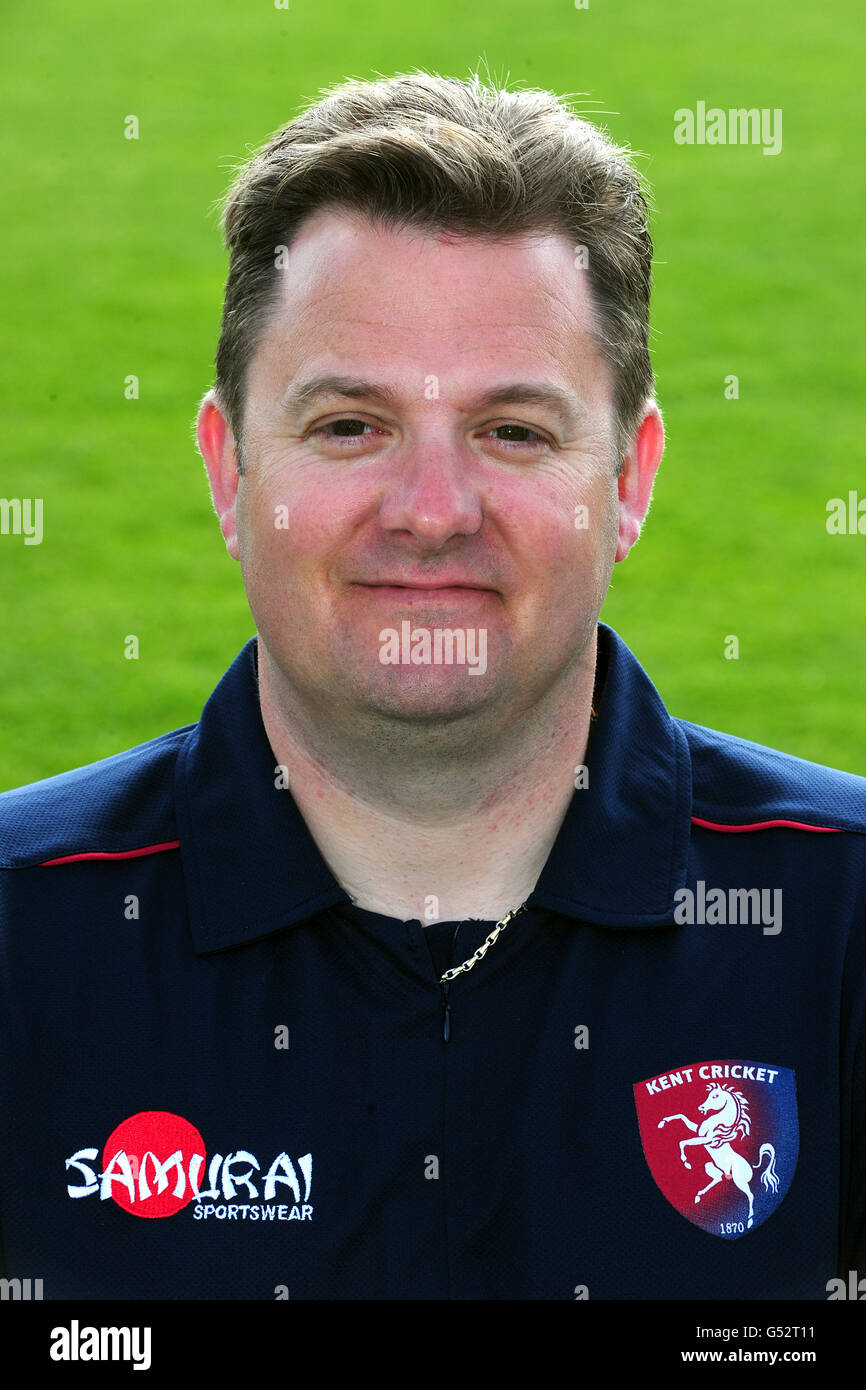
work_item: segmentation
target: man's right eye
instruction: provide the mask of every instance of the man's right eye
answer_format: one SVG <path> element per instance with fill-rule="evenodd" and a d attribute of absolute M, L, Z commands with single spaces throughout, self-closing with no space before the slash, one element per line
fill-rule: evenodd
<path fill-rule="evenodd" d="M 320 435 L 324 438 L 338 442 L 362 437 L 365 430 L 373 431 L 374 427 L 366 421 L 353 417 L 345 417 L 324 423 L 310 432 L 312 436 Z M 337 433 L 330 433 L 333 429 Z"/>

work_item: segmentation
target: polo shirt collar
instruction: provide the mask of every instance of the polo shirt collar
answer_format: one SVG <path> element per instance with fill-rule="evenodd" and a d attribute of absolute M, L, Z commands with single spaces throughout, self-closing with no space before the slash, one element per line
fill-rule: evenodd
<path fill-rule="evenodd" d="M 588 785 L 575 790 L 558 835 L 527 905 L 548 908 L 588 922 L 614 927 L 648 927 L 673 924 L 674 894 L 685 882 L 691 834 L 692 794 L 691 759 L 685 734 L 668 713 L 659 694 L 634 655 L 614 630 L 598 623 L 598 652 L 605 684 L 596 722 L 592 725 L 586 755 Z"/>
<path fill-rule="evenodd" d="M 280 787 L 277 764 L 264 727 L 259 706 L 256 637 L 246 644 L 214 690 L 179 754 L 175 775 L 175 795 L 190 924 L 197 953 L 236 947 L 352 901 L 330 872 L 288 788 Z M 599 623 L 599 658 L 604 676 L 603 696 L 586 754 L 588 785 L 575 791 L 547 861 L 527 904 L 610 927 L 648 927 L 672 922 L 674 891 L 684 883 L 690 831 L 691 773 L 687 742 L 642 667 L 613 629 Z"/>

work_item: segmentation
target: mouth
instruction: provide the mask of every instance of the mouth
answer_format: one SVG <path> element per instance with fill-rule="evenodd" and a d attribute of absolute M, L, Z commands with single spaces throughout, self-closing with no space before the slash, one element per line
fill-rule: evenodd
<path fill-rule="evenodd" d="M 379 582 L 372 584 L 362 584 L 355 586 L 367 590 L 370 594 L 393 600 L 411 601 L 415 599 L 422 600 L 465 601 L 494 593 L 489 588 L 459 584 L 449 585 L 413 585 Z"/>

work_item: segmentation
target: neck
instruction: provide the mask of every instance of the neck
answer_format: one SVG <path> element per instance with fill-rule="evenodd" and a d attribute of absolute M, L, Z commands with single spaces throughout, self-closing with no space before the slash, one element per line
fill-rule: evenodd
<path fill-rule="evenodd" d="M 586 650 L 542 702 L 500 721 L 496 729 L 473 728 L 469 737 L 450 730 L 444 735 L 386 741 L 381 731 L 352 719 L 322 719 L 321 706 L 312 711 L 282 677 L 259 640 L 259 693 L 264 726 L 277 762 L 287 768 L 289 788 L 316 845 L 338 882 L 361 908 L 403 920 L 498 920 L 528 898 L 548 857 L 574 791 L 574 768 L 585 761 L 596 659 L 595 630 Z"/>

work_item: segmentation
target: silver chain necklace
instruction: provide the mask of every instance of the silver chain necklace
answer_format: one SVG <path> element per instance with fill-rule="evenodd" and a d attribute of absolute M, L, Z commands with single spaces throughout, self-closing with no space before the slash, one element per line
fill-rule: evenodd
<path fill-rule="evenodd" d="M 518 907 L 508 912 L 493 928 L 484 941 L 470 957 L 460 965 L 447 970 L 440 978 L 440 988 L 442 997 L 443 1017 L 443 1042 L 449 1042 L 451 1034 L 451 1006 L 448 996 L 448 986 L 451 980 L 460 974 L 470 971 L 476 963 L 481 960 L 511 920 L 526 909 L 526 901 Z"/>
<path fill-rule="evenodd" d="M 488 935 L 485 940 L 469 958 L 460 965 L 446 971 L 440 978 L 440 984 L 445 984 L 460 974 L 469 971 L 479 961 L 484 957 L 491 945 L 495 942 L 502 931 L 514 917 L 526 909 L 526 901 L 522 905 L 506 914 L 495 926 Z"/>

